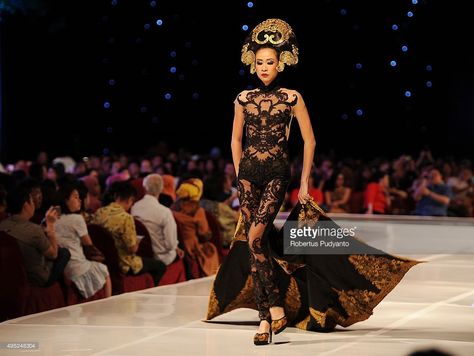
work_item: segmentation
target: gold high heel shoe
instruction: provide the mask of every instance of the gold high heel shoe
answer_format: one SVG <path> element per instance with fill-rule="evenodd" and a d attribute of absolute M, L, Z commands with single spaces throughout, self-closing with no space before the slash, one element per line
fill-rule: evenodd
<path fill-rule="evenodd" d="M 282 318 L 274 320 L 272 320 L 271 325 L 271 329 L 275 335 L 283 331 L 287 326 L 288 321 L 286 316 L 285 314 Z"/>
<path fill-rule="evenodd" d="M 265 319 L 261 319 L 264 320 L 268 320 L 266 321 L 270 324 L 270 328 L 269 332 L 259 333 L 255 333 L 254 338 L 254 345 L 266 345 L 271 343 L 272 341 L 272 330 L 271 325 L 272 321 L 270 316 L 269 318 Z"/>

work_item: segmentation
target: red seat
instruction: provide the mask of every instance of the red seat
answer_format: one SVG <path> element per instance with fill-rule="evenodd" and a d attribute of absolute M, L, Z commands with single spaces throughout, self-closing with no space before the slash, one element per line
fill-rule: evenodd
<path fill-rule="evenodd" d="M 130 182 L 132 186 L 136 189 L 137 193 L 136 198 L 135 196 L 136 201 L 137 201 L 143 198 L 146 193 L 146 191 L 144 187 L 143 186 L 143 182 L 144 178 L 136 178 L 130 181 Z"/>
<path fill-rule="evenodd" d="M 154 283 L 153 278 L 150 273 L 144 273 L 136 275 L 125 274 L 120 271 L 119 266 L 118 254 L 115 245 L 114 239 L 111 233 L 105 228 L 99 225 L 93 224 L 88 224 L 88 231 L 93 243 L 105 256 L 105 263 L 108 267 L 112 283 L 113 294 L 117 294 L 135 291 L 144 289 L 154 287 Z"/>
<path fill-rule="evenodd" d="M 351 213 L 360 213 L 363 211 L 364 205 L 364 192 L 362 191 L 353 191 L 349 200 L 349 208 Z"/>
<path fill-rule="evenodd" d="M 183 282 L 187 280 L 186 276 L 186 272 L 183 259 L 180 259 L 167 266 L 166 272 L 165 273 L 160 280 L 159 286 L 176 283 Z"/>
<path fill-rule="evenodd" d="M 137 253 L 137 255 L 145 257 L 154 258 L 154 254 L 153 254 L 151 238 L 148 230 L 145 225 L 141 221 L 134 217 L 136 231 L 137 235 L 141 235 L 145 237 L 140 241 L 139 247 Z"/>
<path fill-rule="evenodd" d="M 167 266 L 167 268 L 158 285 L 160 286 L 170 284 L 186 281 L 186 276 L 185 267 L 182 259 L 174 262 Z M 138 235 L 142 235 L 145 237 L 141 240 L 137 254 L 140 256 L 154 258 L 154 254 L 152 248 L 152 244 L 150 235 L 148 230 L 144 224 L 139 220 L 135 218 L 135 223 L 136 231 Z"/>
<path fill-rule="evenodd" d="M 60 285 L 57 281 L 52 285 L 48 287 L 41 287 L 31 286 L 28 280 L 25 265 L 21 251 L 15 238 L 9 235 L 4 232 L 0 232 L 0 284 L 2 287 L 0 290 L 0 321 L 49 310 L 65 306 L 63 293 Z"/>

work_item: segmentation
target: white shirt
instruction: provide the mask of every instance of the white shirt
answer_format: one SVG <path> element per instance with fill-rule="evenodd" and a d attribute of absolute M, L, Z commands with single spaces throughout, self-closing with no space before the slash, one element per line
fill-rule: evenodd
<path fill-rule="evenodd" d="M 79 214 L 63 214 L 57 221 L 54 226 L 57 238 L 57 241 L 60 246 L 67 248 L 70 252 L 71 256 L 65 268 L 64 272 L 68 278 L 72 278 L 80 276 L 88 271 L 92 265 L 90 261 L 86 259 L 83 250 L 81 240 L 83 236 L 88 235 L 87 227 L 84 218 Z"/>
<path fill-rule="evenodd" d="M 157 198 L 148 194 L 146 194 L 143 198 L 134 204 L 131 209 L 131 214 L 144 223 L 150 235 L 155 259 L 158 259 L 167 265 L 173 262 L 176 257 L 176 249 L 178 245 L 177 228 L 173 215 L 170 209 L 160 204 Z"/>

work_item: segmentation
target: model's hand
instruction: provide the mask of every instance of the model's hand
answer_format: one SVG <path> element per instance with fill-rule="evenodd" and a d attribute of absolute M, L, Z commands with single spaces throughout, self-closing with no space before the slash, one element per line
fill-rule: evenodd
<path fill-rule="evenodd" d="M 306 204 L 310 197 L 308 193 L 308 183 L 301 183 L 298 195 L 298 199 L 301 204 Z"/>

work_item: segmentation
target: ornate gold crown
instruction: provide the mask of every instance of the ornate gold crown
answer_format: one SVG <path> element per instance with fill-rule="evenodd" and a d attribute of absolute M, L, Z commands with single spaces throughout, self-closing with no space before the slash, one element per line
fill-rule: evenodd
<path fill-rule="evenodd" d="M 255 52 L 261 47 L 267 45 L 275 49 L 279 55 L 279 61 L 277 69 L 280 72 L 284 70 L 285 65 L 294 65 L 298 63 L 298 49 L 296 45 L 296 40 L 292 28 L 284 21 L 280 19 L 267 19 L 256 26 L 252 31 L 251 35 L 243 46 L 242 50 L 241 61 L 246 65 L 250 65 L 250 72 L 255 74 Z"/>

